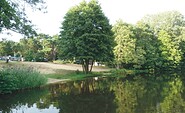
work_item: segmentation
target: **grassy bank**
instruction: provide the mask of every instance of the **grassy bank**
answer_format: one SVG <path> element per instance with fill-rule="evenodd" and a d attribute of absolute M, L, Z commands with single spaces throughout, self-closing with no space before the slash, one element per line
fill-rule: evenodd
<path fill-rule="evenodd" d="M 82 72 L 72 71 L 65 70 L 65 75 L 64 72 L 63 74 L 61 70 L 61 73 L 49 74 L 44 75 L 48 78 L 61 79 L 76 80 L 80 80 L 90 77 L 101 76 L 102 74 L 102 72 L 98 72 L 94 73 L 93 71 L 93 73 L 85 74 Z M 66 72 L 68 71 L 68 73 Z"/>
<path fill-rule="evenodd" d="M 94 67 L 100 70 L 99 72 L 93 72 L 88 74 L 84 74 L 83 72 L 75 70 L 68 70 L 62 69 L 62 65 L 61 68 L 61 69 L 48 66 L 48 67 L 42 64 L 32 63 L 34 62 L 29 63 L 17 62 L 11 62 L 7 63 L 3 62 L 0 62 L 0 93 L 8 93 L 14 90 L 36 87 L 42 85 L 44 85 L 46 82 L 47 78 L 52 78 L 54 79 L 49 79 L 49 83 L 54 83 L 59 81 L 60 80 L 66 80 L 64 79 L 71 80 L 81 80 L 90 77 L 104 76 L 105 77 L 129 77 L 134 75 L 138 73 L 142 73 L 144 71 L 138 70 L 116 69 L 113 69 L 109 71 L 103 71 L 100 69 L 105 67 Z M 40 73 L 29 66 L 31 66 L 36 68 L 42 73 Z M 51 73 L 46 73 L 47 70 L 52 70 Z M 75 65 L 72 65 L 71 68 L 75 67 Z M 43 73 L 44 75 L 44 76 L 42 75 Z M 59 80 L 54 80 L 57 79 Z"/>
<path fill-rule="evenodd" d="M 100 72 L 92 72 L 88 74 L 84 74 L 83 72 L 79 71 L 64 70 L 60 70 L 56 71 L 56 73 L 52 74 L 48 74 L 44 75 L 48 78 L 59 79 L 76 80 L 80 80 L 90 77 L 101 77 L 99 76 L 108 77 L 124 77 L 133 76 L 139 73 L 145 73 L 148 71 L 139 70 L 135 70 L 119 69 L 114 69 L 110 71 Z"/>
<path fill-rule="evenodd" d="M 30 67 L 22 67 L 16 66 L 18 67 L 12 66 L 7 66 L 5 67 L 1 67 L 0 72 L 0 94 L 9 93 L 10 93 L 15 90 L 25 89 L 30 88 L 37 87 L 43 85 L 47 83 L 47 78 L 32 68 Z"/>

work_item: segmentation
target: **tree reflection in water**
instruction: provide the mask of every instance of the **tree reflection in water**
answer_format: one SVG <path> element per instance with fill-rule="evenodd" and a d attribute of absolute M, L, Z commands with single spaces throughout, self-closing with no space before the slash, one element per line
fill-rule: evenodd
<path fill-rule="evenodd" d="M 160 103 L 159 110 L 160 112 L 165 113 L 184 113 L 185 111 L 185 102 L 182 96 L 183 96 L 182 94 L 184 89 L 182 85 L 183 85 L 182 82 L 180 78 L 176 78 L 173 80 L 166 83 L 168 84 L 165 84 L 169 87 L 164 87 L 163 91 L 162 96 L 164 96 L 164 100 Z"/>
<path fill-rule="evenodd" d="M 116 107 L 114 103 L 114 93 L 109 90 L 108 86 L 106 87 L 101 84 L 105 82 L 104 81 L 100 82 L 95 82 L 95 80 L 91 79 L 87 79 L 87 80 L 71 82 L 62 85 L 56 86 L 61 88 L 56 88 L 59 89 L 54 91 L 58 91 L 54 93 L 57 95 L 60 112 L 61 113 L 115 113 L 115 107 Z"/>
<path fill-rule="evenodd" d="M 181 78 L 177 77 L 166 79 L 159 77 L 148 78 L 140 77 L 135 77 L 131 79 L 119 78 L 101 78 L 97 80 L 92 79 L 88 79 L 80 81 L 73 81 L 69 82 L 50 85 L 46 87 L 29 90 L 17 92 L 10 95 L 0 95 L 0 112 L 6 113 L 17 112 L 21 110 L 23 112 L 27 112 L 27 110 L 34 109 L 38 111 L 36 112 L 41 112 L 45 113 L 47 110 L 53 113 L 106 113 L 185 113 L 185 107 L 184 85 Z M 26 107 L 25 110 L 21 108 Z"/>

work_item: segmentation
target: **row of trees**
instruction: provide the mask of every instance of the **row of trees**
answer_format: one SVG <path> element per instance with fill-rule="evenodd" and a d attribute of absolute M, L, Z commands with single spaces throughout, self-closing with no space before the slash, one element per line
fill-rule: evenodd
<path fill-rule="evenodd" d="M 183 15 L 176 11 L 169 11 L 169 12 L 160 13 L 155 15 L 148 15 L 139 21 L 136 25 L 125 23 L 122 20 L 118 20 L 116 24 L 112 26 L 109 24 L 108 18 L 104 14 L 99 3 L 95 0 L 89 2 L 83 1 L 80 4 L 71 8 L 66 14 L 62 23 L 61 31 L 59 36 L 48 37 L 47 35 L 41 34 L 34 38 L 21 39 L 19 43 L 15 43 L 11 41 L 4 40 L 1 43 L 1 55 L 5 54 L 3 51 L 6 51 L 6 54 L 11 54 L 19 53 L 24 56 L 27 60 L 38 58 L 37 61 L 39 61 L 39 58 L 46 58 L 52 61 L 57 58 L 64 59 L 64 60 L 74 60 L 74 58 L 81 61 L 83 69 L 87 73 L 92 70 L 93 63 L 94 61 L 109 62 L 119 68 L 139 68 L 139 69 L 176 69 L 184 65 L 185 47 L 184 41 L 185 41 L 185 21 Z M 9 28 L 5 26 L 5 21 L 0 18 L 1 24 L 4 28 Z M 11 47 L 12 51 L 9 53 L 7 51 L 7 47 Z M 0 9 L 1 13 L 0 14 L 6 14 L 6 12 L 1 12 L 5 10 Z M 16 23 L 16 21 L 10 21 Z M 6 0 L 3 1 L 8 2 Z M 37 2 L 33 0 L 33 2 Z M 11 3 L 8 4 L 11 5 Z M 14 27 L 10 26 L 11 27 L 14 28 Z"/>
<path fill-rule="evenodd" d="M 112 64 L 115 64 L 119 68 L 128 68 L 151 69 L 176 69 L 180 67 L 184 64 L 184 58 L 185 52 L 184 47 L 185 33 L 185 23 L 184 16 L 180 13 L 176 11 L 171 11 L 157 14 L 153 15 L 148 15 L 139 21 L 136 25 L 132 25 L 119 20 L 113 27 L 110 25 L 108 20 L 102 11 L 100 6 L 96 0 L 93 0 L 88 3 L 84 1 L 77 6 L 71 8 L 66 14 L 63 21 L 60 34 L 60 45 L 61 53 L 65 59 L 70 59 L 74 58 L 80 59 L 85 72 L 91 71 L 91 68 L 88 67 L 92 62 L 97 61 L 113 61 Z"/>
<path fill-rule="evenodd" d="M 37 37 L 33 38 L 21 39 L 20 42 L 15 42 L 4 39 L 0 42 L 0 47 L 1 51 L 0 52 L 0 56 L 5 56 L 9 55 L 19 57 L 24 57 L 26 61 L 44 61 L 48 60 L 51 61 L 56 60 L 57 56 L 57 45 L 58 35 L 51 37 L 47 35 L 41 34 L 40 33 Z"/>
<path fill-rule="evenodd" d="M 114 35 L 116 43 L 116 45 L 114 49 L 115 59 L 118 66 L 125 67 L 130 66 L 128 67 L 142 68 L 165 69 L 172 69 L 182 66 L 184 63 L 185 47 L 184 49 L 185 33 L 185 22 L 184 18 L 182 14 L 176 11 L 170 11 L 168 12 L 161 13 L 154 15 L 148 15 L 141 20 L 135 25 L 132 25 L 125 23 L 124 24 L 121 20 L 116 23 L 113 27 Z"/>

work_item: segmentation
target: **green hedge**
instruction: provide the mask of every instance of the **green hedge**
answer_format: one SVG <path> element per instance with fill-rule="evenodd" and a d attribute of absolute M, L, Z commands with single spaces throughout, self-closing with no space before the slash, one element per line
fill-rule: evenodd
<path fill-rule="evenodd" d="M 46 84 L 47 80 L 47 78 L 39 73 L 39 72 L 30 67 L 5 67 L 0 70 L 0 94 L 6 93 L 10 93 L 15 90 L 30 88 L 36 87 Z"/>

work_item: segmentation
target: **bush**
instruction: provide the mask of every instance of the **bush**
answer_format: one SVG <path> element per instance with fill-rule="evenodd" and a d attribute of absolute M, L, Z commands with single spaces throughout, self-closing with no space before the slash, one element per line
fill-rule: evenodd
<path fill-rule="evenodd" d="M 125 69 L 114 69 L 116 70 L 112 70 L 111 73 L 115 75 L 126 75 L 127 74 L 127 70 Z"/>
<path fill-rule="evenodd" d="M 47 80 L 45 77 L 35 70 L 33 68 L 29 67 L 5 67 L 7 68 L 2 68 L 0 71 L 0 94 L 6 93 L 10 93 L 15 90 L 30 88 L 36 87 L 46 84 Z"/>

